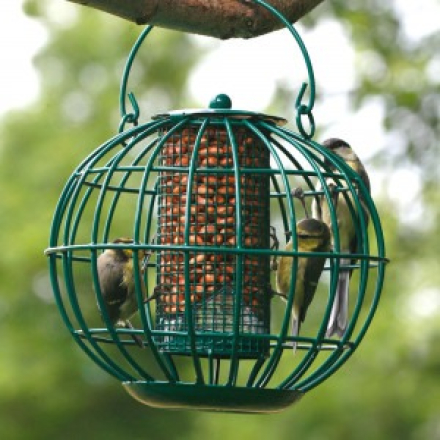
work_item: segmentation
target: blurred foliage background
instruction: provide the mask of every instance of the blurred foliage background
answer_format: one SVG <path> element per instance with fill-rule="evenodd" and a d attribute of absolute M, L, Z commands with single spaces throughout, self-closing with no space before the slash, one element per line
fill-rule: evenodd
<path fill-rule="evenodd" d="M 440 208 L 440 123 L 440 82 L 439 33 L 431 33 L 414 42 L 402 32 L 402 20 L 395 3 L 376 0 L 326 1 L 301 22 L 308 27 L 318 26 L 323 17 L 340 22 L 356 51 L 356 88 L 348 93 L 353 112 L 370 99 L 377 98 L 384 109 L 385 146 L 365 163 L 369 169 L 382 176 L 377 204 L 382 217 L 390 263 L 380 307 L 369 331 L 357 353 L 333 376 L 290 409 L 272 416 L 219 415 L 208 413 L 158 410 L 142 406 L 128 396 L 119 384 L 100 370 L 77 348 L 62 323 L 52 297 L 43 250 L 47 247 L 50 221 L 57 199 L 68 176 L 81 159 L 116 132 L 119 121 L 117 101 L 119 81 L 125 59 L 141 28 L 93 10 L 77 6 L 75 18 L 62 26 L 47 11 L 49 0 L 29 0 L 24 3 L 26 14 L 43 23 L 49 33 L 48 43 L 35 60 L 41 78 L 41 98 L 26 109 L 8 113 L 0 125 L 0 229 L 2 248 L 0 260 L 0 434 L 3 439 L 37 440 L 42 439 L 204 439 L 239 438 L 245 440 L 304 438 L 309 440 L 440 439 Z M 204 49 L 191 38 L 175 32 L 159 32 L 133 73 L 148 119 L 155 111 L 190 107 L 192 103 L 186 81 Z M 411 189 L 407 197 L 395 198 L 391 191 L 397 177 Z M 270 110 L 283 115 L 283 92 L 276 94 Z"/>

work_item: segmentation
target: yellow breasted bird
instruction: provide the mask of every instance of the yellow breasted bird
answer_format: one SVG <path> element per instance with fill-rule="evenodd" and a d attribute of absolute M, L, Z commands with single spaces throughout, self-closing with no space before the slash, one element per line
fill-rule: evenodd
<path fill-rule="evenodd" d="M 307 310 L 313 299 L 321 273 L 325 263 L 326 257 L 314 256 L 306 257 L 302 256 L 298 258 L 296 277 L 296 283 L 294 291 L 294 298 L 291 315 L 291 335 L 296 337 L 299 333 L 300 327 L 306 316 Z M 318 220 L 310 218 L 306 218 L 299 221 L 296 226 L 297 242 L 297 252 L 328 252 L 330 249 L 330 232 L 326 224 Z M 276 281 L 278 292 L 286 298 L 289 294 L 293 267 L 293 257 L 286 256 L 282 256 L 279 261 L 276 276 Z M 286 246 L 286 251 L 292 251 L 293 247 L 292 241 L 289 241 Z M 296 346 L 295 341 L 292 345 L 295 351 Z"/>
<path fill-rule="evenodd" d="M 359 214 L 351 192 L 333 192 L 333 203 L 336 213 L 339 236 L 340 253 L 356 253 L 358 246 L 358 238 L 356 234 L 356 223 L 359 219 Z M 326 336 L 331 336 L 335 334 L 342 337 L 345 332 L 348 321 L 349 291 L 349 282 L 352 271 L 343 267 L 356 263 L 356 259 L 344 259 L 340 259 L 340 270 L 336 292 L 327 329 Z M 369 178 L 362 163 L 349 144 L 340 139 L 331 138 L 323 142 L 324 146 L 338 156 L 359 175 L 369 194 L 370 186 Z M 329 206 L 324 196 L 320 196 L 318 204 L 315 199 L 312 203 L 312 216 L 326 223 L 332 233 L 332 222 Z M 369 218 L 363 195 L 358 190 L 357 194 L 366 225 Z M 334 188 L 338 186 L 334 179 L 328 178 L 326 182 L 328 186 Z M 335 167 L 326 159 L 325 163 L 332 172 Z M 339 186 L 343 188 L 349 186 L 341 180 Z M 349 206 L 351 205 L 356 215 L 353 216 Z M 332 234 L 332 246 L 334 246 L 334 239 Z M 350 204 L 346 201 L 346 196 L 350 200 Z"/>
<path fill-rule="evenodd" d="M 136 298 L 135 289 L 133 258 L 132 249 L 122 248 L 107 249 L 98 257 L 97 264 L 99 283 L 102 296 L 105 302 L 106 311 L 112 324 L 126 328 L 132 329 L 133 327 L 129 320 L 138 310 L 138 306 Z M 129 238 L 118 238 L 112 242 L 118 244 L 132 244 L 133 240 Z M 142 348 L 144 346 L 141 338 L 135 334 L 130 334 L 138 346 Z M 150 255 L 146 252 L 140 252 L 140 256 L 144 257 Z M 145 299 L 145 294 L 143 282 L 141 282 L 143 296 Z M 142 267 L 140 267 L 140 274 L 142 271 Z"/>

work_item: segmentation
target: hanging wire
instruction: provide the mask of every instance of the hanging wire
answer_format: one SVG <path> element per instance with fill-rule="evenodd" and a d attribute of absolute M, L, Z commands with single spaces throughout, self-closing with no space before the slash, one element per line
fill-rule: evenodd
<path fill-rule="evenodd" d="M 261 0 L 252 0 L 257 4 L 265 8 L 284 24 L 295 39 L 300 49 L 306 65 L 308 76 L 308 83 L 303 81 L 295 101 L 296 117 L 296 124 L 299 131 L 304 138 L 309 139 L 313 138 L 316 130 L 314 118 L 312 111 L 314 106 L 315 98 L 315 82 L 314 73 L 310 57 L 303 41 L 297 31 L 281 13 L 269 4 Z M 143 31 L 135 43 L 128 57 L 127 62 L 122 77 L 120 92 L 120 106 L 121 120 L 119 126 L 119 132 L 123 131 L 127 123 L 137 126 L 140 113 L 138 104 L 135 95 L 131 92 L 127 93 L 127 85 L 132 66 L 139 49 L 145 39 L 152 30 L 154 26 L 149 25 Z M 127 112 L 126 101 L 128 97 L 132 108 L 132 112 Z M 303 102 L 307 88 L 309 88 L 309 96 L 307 104 Z M 303 117 L 307 117 L 308 121 L 308 131 L 303 122 Z"/>
<path fill-rule="evenodd" d="M 315 96 L 315 82 L 313 69 L 310 57 L 304 43 L 296 30 L 282 14 L 273 7 L 262 0 L 252 0 L 257 4 L 265 8 L 280 20 L 284 25 L 288 29 L 295 39 L 300 49 L 304 59 L 308 73 L 309 83 L 303 83 L 301 87 L 295 102 L 296 114 L 296 122 L 299 133 L 307 139 L 311 139 L 315 133 L 315 123 L 312 111 L 314 106 Z M 302 103 L 307 87 L 310 86 L 309 99 L 307 104 Z M 302 116 L 307 116 L 309 124 L 309 133 L 304 127 L 302 120 Z"/>
<path fill-rule="evenodd" d="M 137 125 L 140 112 L 139 106 L 135 97 L 134 93 L 130 92 L 127 95 L 127 86 L 129 77 L 134 60 L 140 47 L 147 36 L 153 28 L 153 26 L 147 26 L 138 38 L 133 47 L 128 57 L 122 77 L 120 88 L 120 98 L 119 96 L 121 120 L 119 126 L 119 132 L 122 133 L 125 129 L 125 125 L 129 123 L 135 126 Z M 131 104 L 132 108 L 132 112 L 127 112 L 126 100 L 127 96 Z"/>

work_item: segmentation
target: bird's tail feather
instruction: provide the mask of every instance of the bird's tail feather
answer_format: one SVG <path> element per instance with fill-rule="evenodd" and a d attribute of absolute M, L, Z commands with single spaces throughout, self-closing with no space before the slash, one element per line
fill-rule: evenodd
<path fill-rule="evenodd" d="M 342 270 L 339 275 L 336 292 L 332 308 L 326 333 L 326 336 L 329 337 L 336 334 L 340 337 L 342 337 L 347 327 L 348 319 L 348 308 L 349 288 L 350 270 Z M 350 264 L 350 259 L 341 259 L 341 266 L 348 265 Z"/>
<path fill-rule="evenodd" d="M 294 312 L 292 312 L 291 319 L 291 336 L 296 337 L 294 336 L 298 336 L 300 327 L 300 320 L 296 317 Z M 292 341 L 292 346 L 293 354 L 295 354 L 296 353 L 297 343 L 296 341 Z"/>

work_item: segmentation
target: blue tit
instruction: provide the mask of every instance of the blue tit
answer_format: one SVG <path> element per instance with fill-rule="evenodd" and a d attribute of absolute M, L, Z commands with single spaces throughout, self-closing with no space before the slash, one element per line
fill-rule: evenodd
<path fill-rule="evenodd" d="M 138 304 L 136 299 L 134 274 L 133 257 L 132 250 L 121 246 L 121 248 L 107 249 L 98 257 L 97 262 L 98 275 L 101 294 L 106 306 L 106 311 L 112 324 L 133 330 L 133 326 L 128 319 L 138 311 Z M 134 240 L 127 238 L 118 238 L 112 242 L 118 244 L 132 244 Z M 143 348 L 143 343 L 141 338 L 132 332 L 131 336 L 139 347 Z M 145 298 L 144 284 L 141 282 L 143 297 Z M 144 252 L 141 256 L 148 255 Z M 141 266 L 140 272 L 144 271 Z"/>
<path fill-rule="evenodd" d="M 358 249 L 358 238 L 356 234 L 356 223 L 359 219 L 356 205 L 350 192 L 333 192 L 332 200 L 336 213 L 340 252 L 345 254 L 356 253 Z M 343 268 L 356 263 L 356 259 L 350 259 L 342 258 L 340 262 L 340 269 L 336 291 L 327 329 L 326 336 L 331 336 L 335 334 L 342 337 L 347 327 L 348 321 L 349 293 L 349 283 L 352 271 Z M 367 190 L 370 194 L 370 181 L 363 164 L 348 143 L 340 139 L 332 138 L 323 142 L 323 146 L 339 157 L 359 175 Z M 315 199 L 312 203 L 312 216 L 326 223 L 332 232 L 332 221 L 329 206 L 324 196 L 319 196 L 319 204 Z M 357 191 L 358 198 L 366 224 L 368 224 L 369 215 L 362 192 Z M 341 179 L 338 185 L 331 177 L 326 180 L 328 187 L 348 187 Z M 326 159 L 324 163 L 331 171 L 335 171 L 335 167 Z M 355 213 L 353 217 L 350 205 Z M 334 248 L 334 240 L 332 235 L 332 245 Z M 350 200 L 349 204 L 346 198 Z"/>
<path fill-rule="evenodd" d="M 300 327 L 306 316 L 307 310 L 313 299 L 320 276 L 323 270 L 326 258 L 325 256 L 314 256 L 308 257 L 300 256 L 298 260 L 296 276 L 296 283 L 294 293 L 294 298 L 291 315 L 291 335 L 296 337 L 299 333 Z M 296 226 L 297 244 L 297 252 L 328 252 L 330 249 L 330 232 L 328 226 L 324 223 L 316 219 L 308 218 L 299 221 Z M 290 294 L 290 289 L 293 266 L 293 257 L 285 256 L 281 256 L 276 275 L 276 281 L 278 292 L 286 298 Z M 285 251 L 292 251 L 293 247 L 292 241 L 289 241 L 286 246 Z M 296 341 L 292 344 L 294 351 L 296 348 Z"/>

